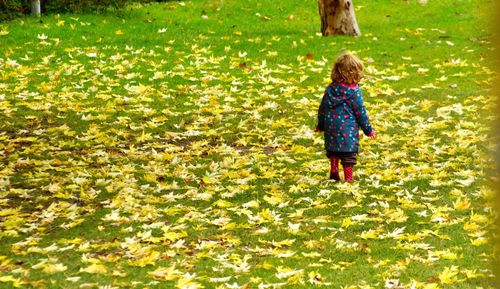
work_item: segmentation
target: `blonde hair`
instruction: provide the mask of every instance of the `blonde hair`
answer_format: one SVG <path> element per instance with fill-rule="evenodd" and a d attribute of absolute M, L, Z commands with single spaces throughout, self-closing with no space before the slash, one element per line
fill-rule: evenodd
<path fill-rule="evenodd" d="M 339 83 L 354 84 L 358 84 L 363 77 L 365 75 L 363 74 L 364 66 L 360 59 L 348 51 L 342 51 L 337 58 L 331 72 L 331 80 Z"/>

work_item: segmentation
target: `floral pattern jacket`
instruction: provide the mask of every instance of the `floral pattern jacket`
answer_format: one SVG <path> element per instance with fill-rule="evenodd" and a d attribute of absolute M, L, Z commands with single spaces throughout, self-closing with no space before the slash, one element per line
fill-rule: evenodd
<path fill-rule="evenodd" d="M 336 152 L 358 152 L 359 146 L 359 128 L 361 128 L 365 135 L 370 135 L 373 131 L 364 105 L 361 91 L 358 85 L 348 85 L 332 82 L 326 89 L 318 111 L 318 121 L 317 130 L 324 132 L 324 141 L 325 150 Z"/>

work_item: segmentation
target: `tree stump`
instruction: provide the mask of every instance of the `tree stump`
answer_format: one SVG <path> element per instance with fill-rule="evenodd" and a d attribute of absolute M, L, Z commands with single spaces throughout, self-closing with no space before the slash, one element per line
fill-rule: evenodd
<path fill-rule="evenodd" d="M 33 15 L 40 17 L 41 15 L 41 1 L 39 0 L 32 0 L 31 3 L 31 11 Z"/>
<path fill-rule="evenodd" d="M 321 30 L 323 36 L 334 35 L 352 35 L 357 36 L 361 35 L 355 15 L 354 8 L 352 0 L 318 0 L 319 8 L 319 12 L 321 19 Z"/>

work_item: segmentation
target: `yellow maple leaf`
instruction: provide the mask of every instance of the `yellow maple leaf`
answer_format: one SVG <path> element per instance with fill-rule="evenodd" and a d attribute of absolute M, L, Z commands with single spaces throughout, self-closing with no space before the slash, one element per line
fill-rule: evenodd
<path fill-rule="evenodd" d="M 266 195 L 265 197 L 264 195 L 264 200 L 270 204 L 272 205 L 276 205 L 281 203 L 285 200 L 279 195 L 274 195 L 270 196 Z"/>
<path fill-rule="evenodd" d="M 206 288 L 201 284 L 199 283 L 194 280 L 195 276 L 195 274 L 191 275 L 183 275 L 177 280 L 176 284 L 176 288 L 183 289 L 199 289 Z"/>
<path fill-rule="evenodd" d="M 363 231 L 359 236 L 363 239 L 374 239 L 378 238 L 380 231 L 381 230 L 375 229 L 369 229 L 371 230 Z"/>
<path fill-rule="evenodd" d="M 242 205 L 242 207 L 247 208 L 258 208 L 260 204 L 258 201 L 254 200 L 247 202 Z"/>
<path fill-rule="evenodd" d="M 465 222 L 463 226 L 464 230 L 468 232 L 468 233 L 472 233 L 476 232 L 481 228 L 477 223 L 471 222 Z"/>
<path fill-rule="evenodd" d="M 16 278 L 11 275 L 7 275 L 3 276 L 0 276 L 0 282 L 4 282 L 4 283 L 8 282 L 12 282 L 14 287 L 19 288 L 24 284 L 26 284 L 20 278 Z"/>
<path fill-rule="evenodd" d="M 67 270 L 67 267 L 64 265 L 60 263 L 55 264 L 49 263 L 45 265 L 42 270 L 43 272 L 49 274 L 53 274 L 57 272 L 61 272 Z"/>
<path fill-rule="evenodd" d="M 160 252 L 156 251 L 152 251 L 152 252 L 145 253 L 141 255 L 141 257 L 129 262 L 130 265 L 140 267 L 144 267 L 147 265 L 154 265 L 158 259 L 160 255 Z"/>
<path fill-rule="evenodd" d="M 168 281 L 174 280 L 178 278 L 183 273 L 176 269 L 175 268 L 175 264 L 167 268 L 165 267 L 159 267 L 155 270 L 150 272 L 148 272 L 148 275 L 155 280 Z"/>
<path fill-rule="evenodd" d="M 343 219 L 341 227 L 346 228 L 348 228 L 351 224 L 352 222 L 350 217 L 347 217 Z"/>
<path fill-rule="evenodd" d="M 488 244 L 488 239 L 484 237 L 479 237 L 471 241 L 472 245 L 476 246 L 480 246 L 483 245 Z"/>
<path fill-rule="evenodd" d="M 478 273 L 476 269 L 472 270 L 466 269 L 462 272 L 465 273 L 467 279 L 471 279 L 480 278 L 485 276 L 486 275 L 482 273 Z"/>
<path fill-rule="evenodd" d="M 147 86 L 140 84 L 138 85 L 131 85 L 133 86 L 126 85 L 124 88 L 131 93 L 139 95 L 144 93 L 148 91 L 151 87 L 152 86 Z"/>
<path fill-rule="evenodd" d="M 173 242 L 174 242 L 188 235 L 186 231 L 183 230 L 178 232 L 172 231 L 167 230 L 169 229 L 164 229 L 164 233 L 163 236 L 164 238 Z"/>
<path fill-rule="evenodd" d="M 451 266 L 453 267 L 447 267 L 440 273 L 439 274 L 439 278 L 442 284 L 454 284 L 457 280 L 458 268 L 455 266 Z"/>
<path fill-rule="evenodd" d="M 214 206 L 221 208 L 226 208 L 231 207 L 234 205 L 230 202 L 222 199 L 220 199 L 213 203 Z"/>
<path fill-rule="evenodd" d="M 85 268 L 82 268 L 81 267 L 80 272 L 84 272 L 92 274 L 106 274 L 107 272 L 107 268 L 105 265 L 101 264 L 94 263 Z"/>
<path fill-rule="evenodd" d="M 40 269 L 45 273 L 49 274 L 53 274 L 57 272 L 61 272 L 66 270 L 68 268 L 62 264 L 58 263 L 53 263 L 54 260 L 44 259 L 42 261 L 37 264 L 32 266 L 33 269 Z"/>
<path fill-rule="evenodd" d="M 469 209 L 469 208 L 471 204 L 469 200 L 467 199 L 458 198 L 453 204 L 455 209 L 458 210 L 465 210 Z"/>

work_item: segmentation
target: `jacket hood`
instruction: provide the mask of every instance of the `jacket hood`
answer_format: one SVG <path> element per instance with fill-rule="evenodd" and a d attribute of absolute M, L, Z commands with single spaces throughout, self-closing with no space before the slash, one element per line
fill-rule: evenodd
<path fill-rule="evenodd" d="M 334 82 L 335 83 L 332 83 L 328 86 L 327 91 L 330 101 L 333 107 L 334 106 L 339 105 L 347 101 L 352 98 L 352 96 L 356 93 L 358 86 L 354 87 L 350 87 L 339 84 Z"/>

